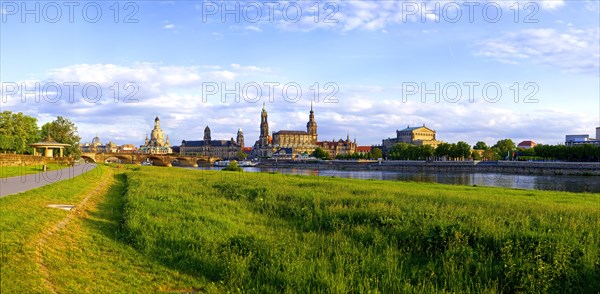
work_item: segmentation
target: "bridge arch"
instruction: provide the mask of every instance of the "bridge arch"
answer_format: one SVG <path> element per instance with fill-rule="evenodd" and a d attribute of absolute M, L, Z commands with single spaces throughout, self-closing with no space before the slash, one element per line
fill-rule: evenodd
<path fill-rule="evenodd" d="M 155 156 L 142 156 L 140 159 L 140 163 L 150 160 L 154 166 L 168 166 L 169 163 L 170 165 L 170 161 L 167 160 L 167 162 L 159 157 Z"/>
<path fill-rule="evenodd" d="M 95 162 L 97 161 L 93 158 L 89 156 L 83 155 L 81 155 L 81 158 L 85 160 L 85 162 L 97 163 Z"/>
<path fill-rule="evenodd" d="M 193 158 L 175 157 L 171 162 L 173 166 L 181 166 L 190 167 L 197 166 L 197 164 Z"/>
<path fill-rule="evenodd" d="M 124 156 L 120 155 L 110 155 L 104 159 L 104 162 L 110 162 L 110 159 L 117 159 L 119 163 L 128 164 L 129 164 L 133 163 L 131 157 Z"/>

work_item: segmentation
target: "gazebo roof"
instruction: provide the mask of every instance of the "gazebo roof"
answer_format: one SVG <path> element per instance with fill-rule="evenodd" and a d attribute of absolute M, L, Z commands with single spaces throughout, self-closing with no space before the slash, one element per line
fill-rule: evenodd
<path fill-rule="evenodd" d="M 45 147 L 54 148 L 61 148 L 71 146 L 71 144 L 65 144 L 56 142 L 49 134 L 45 139 L 40 142 L 28 144 L 28 146 L 40 148 L 47 148 Z"/>

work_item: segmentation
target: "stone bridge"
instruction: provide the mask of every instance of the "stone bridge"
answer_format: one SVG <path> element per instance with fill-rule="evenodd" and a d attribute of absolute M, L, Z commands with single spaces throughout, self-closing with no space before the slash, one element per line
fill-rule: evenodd
<path fill-rule="evenodd" d="M 197 167 L 200 165 L 206 165 L 214 163 L 216 161 L 220 160 L 220 158 L 205 156 L 183 156 L 175 154 L 164 155 L 154 154 L 123 153 L 122 153 L 82 153 L 81 157 L 88 162 L 102 163 L 109 162 L 119 162 L 125 164 L 140 164 L 146 161 L 151 161 L 154 166 L 182 166 Z"/>

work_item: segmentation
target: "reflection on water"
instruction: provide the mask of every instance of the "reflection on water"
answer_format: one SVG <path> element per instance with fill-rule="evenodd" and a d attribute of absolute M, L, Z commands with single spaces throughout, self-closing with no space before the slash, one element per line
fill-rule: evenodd
<path fill-rule="evenodd" d="M 600 177 L 594 176 L 567 176 L 537 175 L 521 175 L 494 173 L 424 172 L 388 171 L 350 171 L 306 169 L 284 168 L 267 168 L 245 167 L 244 170 L 250 172 L 277 172 L 283 174 L 287 174 L 313 176 L 330 176 L 344 178 L 408 181 L 421 182 L 431 182 L 444 184 L 490 186 L 536 190 L 548 190 L 578 192 L 585 192 L 600 193 Z M 223 167 L 200 167 L 199 169 L 219 170 Z"/>

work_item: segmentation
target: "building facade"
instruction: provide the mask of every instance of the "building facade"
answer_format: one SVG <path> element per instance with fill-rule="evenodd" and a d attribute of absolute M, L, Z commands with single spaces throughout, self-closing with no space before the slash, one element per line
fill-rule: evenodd
<path fill-rule="evenodd" d="M 146 136 L 145 143 L 139 149 L 139 153 L 146 154 L 172 154 L 173 152 L 167 135 L 166 138 L 160 126 L 160 120 L 157 115 L 154 121 L 154 126 L 149 139 L 147 134 Z"/>
<path fill-rule="evenodd" d="M 96 135 L 90 143 L 86 143 L 82 145 L 79 147 L 82 153 L 116 153 L 120 151 L 120 146 L 110 141 L 108 143 L 104 144 L 103 145 L 101 141 L 97 134 Z"/>
<path fill-rule="evenodd" d="M 418 146 L 426 145 L 430 145 L 435 148 L 443 142 L 436 140 L 436 131 L 428 128 L 423 123 L 423 126 L 417 127 L 412 127 L 408 126 L 404 129 L 396 131 L 396 138 L 390 138 L 382 140 L 382 147 L 384 155 L 389 151 L 394 144 L 399 143 L 405 143 Z"/>
<path fill-rule="evenodd" d="M 317 142 L 317 146 L 324 150 L 324 151 L 328 153 L 330 158 L 336 158 L 338 155 L 341 156 L 351 155 L 357 152 L 357 147 L 356 140 L 351 141 L 348 134 L 346 140 L 340 139 L 337 141 L 331 140 L 333 141 L 325 141 Z"/>
<path fill-rule="evenodd" d="M 578 135 L 566 135 L 565 140 L 565 145 L 568 146 L 572 146 L 584 144 L 600 145 L 600 127 L 596 127 L 596 138 L 590 138 L 590 135 L 586 134 Z"/>
<path fill-rule="evenodd" d="M 210 127 L 206 126 L 203 139 L 195 141 L 183 140 L 179 149 L 179 153 L 182 155 L 194 155 L 207 156 L 215 158 L 230 159 L 236 159 L 238 156 L 238 152 L 244 150 L 244 136 L 241 128 L 238 130 L 236 140 L 232 138 L 229 140 L 212 140 Z"/>

